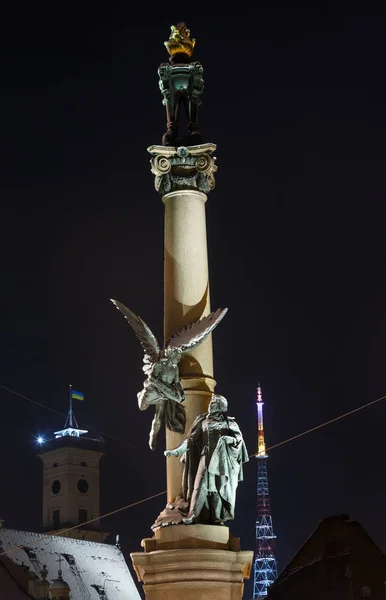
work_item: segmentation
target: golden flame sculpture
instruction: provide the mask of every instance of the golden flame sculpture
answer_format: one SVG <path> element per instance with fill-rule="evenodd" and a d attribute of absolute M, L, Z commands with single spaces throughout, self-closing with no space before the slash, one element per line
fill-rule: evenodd
<path fill-rule="evenodd" d="M 164 42 L 168 52 L 172 56 L 178 54 L 184 54 L 190 57 L 192 56 L 196 40 L 191 38 L 191 34 L 185 23 L 178 23 L 176 26 L 172 25 L 171 30 L 170 36 L 168 41 Z"/>

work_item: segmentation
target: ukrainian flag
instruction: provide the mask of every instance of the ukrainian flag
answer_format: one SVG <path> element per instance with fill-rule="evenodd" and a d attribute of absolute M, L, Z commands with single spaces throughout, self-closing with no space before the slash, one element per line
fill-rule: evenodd
<path fill-rule="evenodd" d="M 74 399 L 82 401 L 84 400 L 84 395 L 83 393 L 72 389 L 71 392 L 71 398 Z"/>

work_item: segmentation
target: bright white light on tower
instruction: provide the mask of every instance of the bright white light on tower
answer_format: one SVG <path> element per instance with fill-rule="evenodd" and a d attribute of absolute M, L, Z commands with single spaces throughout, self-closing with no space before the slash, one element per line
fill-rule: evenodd
<path fill-rule="evenodd" d="M 42 436 L 38 436 L 37 438 L 37 442 L 40 446 L 41 445 L 44 443 L 44 438 Z"/>

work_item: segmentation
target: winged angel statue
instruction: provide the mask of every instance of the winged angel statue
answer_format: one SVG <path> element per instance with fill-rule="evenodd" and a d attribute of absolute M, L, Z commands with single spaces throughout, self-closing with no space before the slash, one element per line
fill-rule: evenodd
<path fill-rule="evenodd" d="M 158 433 L 164 420 L 168 429 L 175 432 L 184 433 L 185 427 L 185 411 L 182 404 L 185 399 L 184 391 L 180 380 L 179 369 L 179 364 L 182 354 L 190 351 L 204 341 L 226 314 L 227 308 L 220 309 L 193 323 L 186 326 L 171 336 L 162 351 L 153 333 L 144 321 L 133 313 L 123 304 L 115 300 L 111 299 L 116 308 L 123 314 L 138 338 L 144 350 L 144 363 L 143 370 L 147 377 L 142 390 L 137 395 L 140 410 L 145 410 L 151 405 L 155 405 L 155 412 L 149 436 L 149 445 L 151 449 L 155 450 Z"/>

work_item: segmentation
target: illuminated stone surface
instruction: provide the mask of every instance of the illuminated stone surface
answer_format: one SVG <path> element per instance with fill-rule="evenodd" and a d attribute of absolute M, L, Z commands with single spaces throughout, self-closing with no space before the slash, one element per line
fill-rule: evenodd
<path fill-rule="evenodd" d="M 241 600 L 244 587 L 244 579 L 249 577 L 253 555 L 252 551 L 238 552 L 218 549 L 195 549 L 180 549 L 156 551 L 142 554 L 138 553 L 132 554 L 133 564 L 139 580 L 143 582 L 147 600 L 220 600 Z"/>
<path fill-rule="evenodd" d="M 205 208 L 206 195 L 196 190 L 181 190 L 167 193 L 163 198 L 165 209 L 164 262 L 164 323 L 165 339 L 180 328 L 210 313 L 210 302 Z M 215 384 L 213 377 L 213 364 L 212 335 L 190 353 L 183 356 L 180 366 L 180 373 L 186 396 L 185 404 L 186 420 L 185 431 L 188 431 L 194 420 L 198 415 L 206 412 Z M 180 494 L 183 466 L 177 457 L 170 457 L 167 462 L 167 480 L 168 500 L 171 501 Z M 166 448 L 174 448 L 182 442 L 185 436 L 166 430 Z"/>

